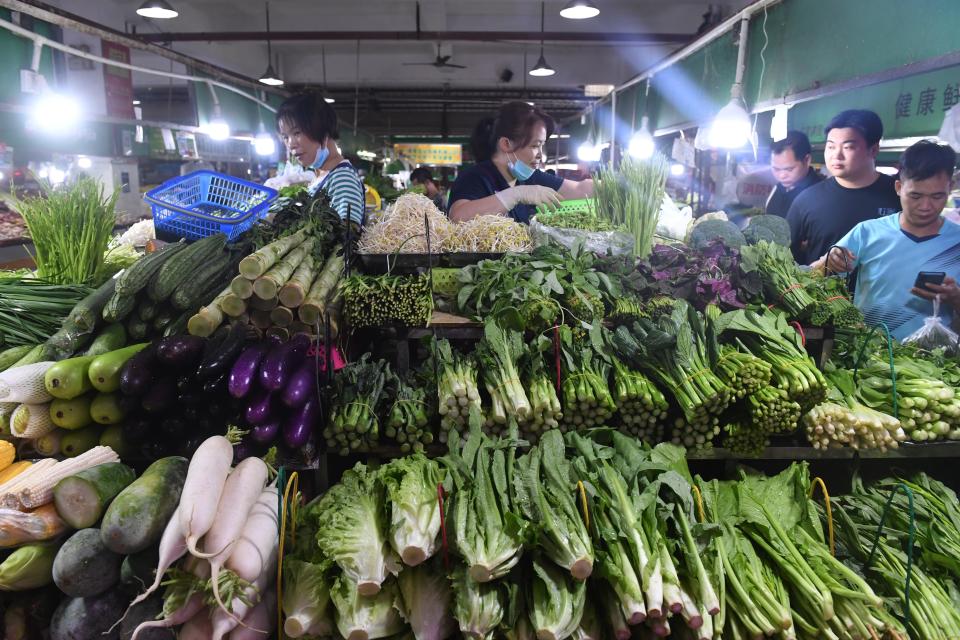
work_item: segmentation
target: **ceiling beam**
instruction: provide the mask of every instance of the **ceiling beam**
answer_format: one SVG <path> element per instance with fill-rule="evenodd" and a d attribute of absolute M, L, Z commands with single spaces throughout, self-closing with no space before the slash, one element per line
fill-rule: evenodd
<path fill-rule="evenodd" d="M 272 42 L 313 41 L 359 41 L 494 42 L 538 42 L 542 39 L 548 42 L 590 42 L 609 46 L 626 45 L 684 44 L 694 39 L 695 34 L 673 33 L 601 32 L 567 32 L 557 31 L 544 33 L 525 31 L 390 31 L 383 30 L 354 31 L 271 31 L 268 36 Z M 208 31 L 204 32 L 184 32 L 141 34 L 137 36 L 147 42 L 226 42 L 265 41 L 269 34 L 265 31 Z"/>
<path fill-rule="evenodd" d="M 142 36 L 134 36 L 110 28 L 80 16 L 36 0 L 0 0 L 0 6 L 21 13 L 62 28 L 93 35 L 110 42 L 149 52 L 181 64 L 208 75 L 214 79 L 257 90 L 286 95 L 284 91 L 270 88 L 246 76 L 201 60 L 146 41 Z"/>

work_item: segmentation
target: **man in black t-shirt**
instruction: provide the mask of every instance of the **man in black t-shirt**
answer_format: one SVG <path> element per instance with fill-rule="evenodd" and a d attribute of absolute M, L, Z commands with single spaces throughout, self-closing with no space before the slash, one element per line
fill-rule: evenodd
<path fill-rule="evenodd" d="M 875 112 L 864 110 L 848 110 L 837 115 L 826 127 L 825 161 L 832 177 L 807 189 L 796 197 L 787 214 L 787 220 L 791 229 L 792 252 L 799 264 L 810 264 L 826 254 L 830 248 L 860 222 L 888 215 L 901 210 L 893 177 L 876 172 L 876 160 L 883 131 L 882 122 Z"/>
<path fill-rule="evenodd" d="M 790 130 L 784 139 L 774 142 L 771 146 L 771 171 L 778 184 L 766 202 L 766 214 L 785 217 L 792 203 L 801 192 L 823 180 L 822 176 L 811 166 L 811 147 L 808 137 L 800 131 Z"/>

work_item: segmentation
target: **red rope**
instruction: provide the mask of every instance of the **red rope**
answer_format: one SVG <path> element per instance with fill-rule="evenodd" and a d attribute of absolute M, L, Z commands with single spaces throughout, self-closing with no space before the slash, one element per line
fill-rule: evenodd
<path fill-rule="evenodd" d="M 789 324 L 794 327 L 801 337 L 802 342 L 802 346 L 806 347 L 806 339 L 805 334 L 801 325 L 798 321 L 791 321 Z"/>
<path fill-rule="evenodd" d="M 554 327 L 554 334 L 553 338 L 555 359 L 556 381 L 556 390 L 558 397 L 561 392 L 561 363 L 560 346 L 559 327 Z"/>

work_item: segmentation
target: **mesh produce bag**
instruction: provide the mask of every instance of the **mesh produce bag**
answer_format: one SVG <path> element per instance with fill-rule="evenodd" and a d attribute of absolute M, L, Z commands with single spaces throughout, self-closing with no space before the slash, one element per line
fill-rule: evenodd
<path fill-rule="evenodd" d="M 923 326 L 903 340 L 903 344 L 912 344 L 928 350 L 942 348 L 952 355 L 958 353 L 958 342 L 960 336 L 943 323 L 940 317 L 940 296 L 936 295 L 933 304 L 933 314 L 925 320 Z"/>

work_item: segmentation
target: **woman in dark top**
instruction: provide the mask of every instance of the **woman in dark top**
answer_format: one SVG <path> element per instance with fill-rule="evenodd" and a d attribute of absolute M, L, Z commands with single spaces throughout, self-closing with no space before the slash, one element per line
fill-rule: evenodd
<path fill-rule="evenodd" d="M 544 145 L 554 130 L 554 120 L 543 111 L 524 102 L 509 102 L 501 107 L 496 118 L 485 119 L 478 124 L 471 141 L 477 164 L 461 172 L 451 189 L 449 213 L 453 221 L 463 222 L 480 215 L 495 215 L 508 216 L 519 222 L 528 223 L 540 204 L 554 210 L 562 199 L 578 199 L 590 197 L 593 191 L 593 181 L 589 179 L 578 182 L 545 173 L 538 168 L 544 161 Z"/>

